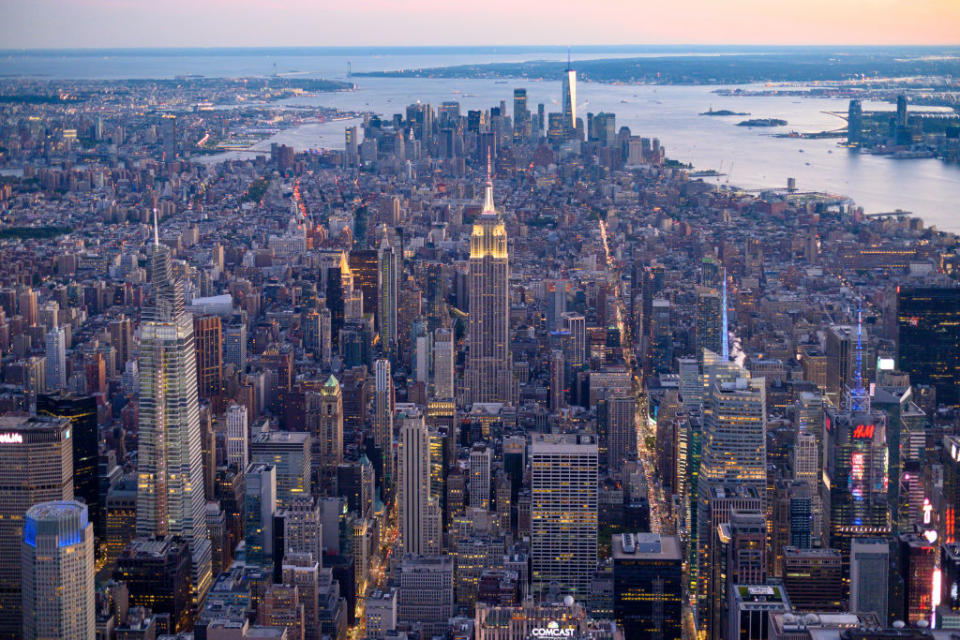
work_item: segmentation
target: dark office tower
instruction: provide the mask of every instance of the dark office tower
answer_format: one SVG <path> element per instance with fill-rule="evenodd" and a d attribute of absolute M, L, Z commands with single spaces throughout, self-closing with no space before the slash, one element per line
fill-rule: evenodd
<path fill-rule="evenodd" d="M 537 118 L 535 130 L 535 134 L 539 137 L 543 136 L 544 129 L 546 121 L 545 106 L 542 102 L 537 105 Z"/>
<path fill-rule="evenodd" d="M 527 105 L 527 92 L 525 88 L 515 88 L 513 94 L 513 119 L 514 127 L 517 128 L 528 120 L 530 115 Z"/>
<path fill-rule="evenodd" d="M 614 535 L 612 540 L 614 593 L 614 615 L 626 638 L 648 638 L 652 640 L 678 640 L 682 634 L 682 615 L 681 611 L 682 585 L 681 569 L 682 557 L 677 537 L 648 533 Z"/>
<path fill-rule="evenodd" d="M 353 233 L 353 245 L 356 247 L 363 247 L 367 245 L 370 225 L 371 213 L 367 206 L 360 206 L 355 212 L 354 216 Z"/>
<path fill-rule="evenodd" d="M 797 610 L 836 611 L 843 611 L 844 599 L 844 587 L 842 577 L 842 559 L 839 550 L 826 548 L 816 549 L 799 549 L 787 546 L 784 550 L 784 568 L 783 583 L 793 607 Z"/>
<path fill-rule="evenodd" d="M 366 515 L 366 507 L 363 497 L 365 484 L 364 479 L 364 472 L 370 473 L 370 469 L 358 462 L 344 462 L 337 466 L 337 491 L 340 496 L 346 498 L 349 510 L 361 517 Z"/>
<path fill-rule="evenodd" d="M 960 332 L 956 329 L 960 321 L 960 287 L 950 288 L 902 288 L 898 294 L 898 370 L 910 374 L 910 383 L 929 385 L 936 387 L 938 405 L 960 406 Z"/>
<path fill-rule="evenodd" d="M 344 302 L 342 278 L 342 270 L 341 266 L 336 266 L 327 268 L 326 279 L 326 307 L 331 311 L 331 343 L 337 344 L 340 330 L 343 326 L 344 322 Z"/>
<path fill-rule="evenodd" d="M 98 451 L 99 438 L 98 433 L 96 397 L 88 396 L 76 396 L 68 394 L 44 394 L 37 397 L 37 415 L 70 420 L 71 426 L 71 437 L 73 441 L 74 497 L 87 505 L 89 517 L 94 525 L 95 538 L 98 543 L 102 541 L 104 533 L 100 528 L 102 524 L 102 507 L 100 500 L 98 469 L 99 458 Z"/>
<path fill-rule="evenodd" d="M 363 314 L 378 314 L 378 295 L 380 283 L 380 273 L 378 267 L 378 254 L 376 250 L 359 249 L 350 251 L 349 258 L 349 264 L 354 277 L 354 287 L 361 290 L 363 297 Z"/>
<path fill-rule="evenodd" d="M 222 391 L 222 359 L 223 347 L 221 317 L 214 315 L 193 317 L 197 368 L 198 398 L 209 400 L 220 395 Z"/>
<path fill-rule="evenodd" d="M 614 143 L 616 138 L 615 119 L 615 114 L 611 113 L 600 112 L 592 117 L 592 126 L 587 128 L 592 131 L 590 140 L 598 143 L 604 146 L 608 146 Z"/>
<path fill-rule="evenodd" d="M 322 329 L 320 313 L 314 309 L 301 314 L 301 332 L 304 351 L 318 360 L 321 358 L 321 347 Z"/>
<path fill-rule="evenodd" d="M 848 144 L 858 146 L 862 143 L 863 121 L 861 101 L 855 99 L 850 101 L 848 111 Z"/>
<path fill-rule="evenodd" d="M 901 93 L 897 97 L 897 105 L 896 122 L 898 129 L 906 128 L 908 123 L 907 100 L 906 95 Z"/>
<path fill-rule="evenodd" d="M 697 321 L 697 352 L 707 349 L 717 354 L 722 352 L 722 300 L 719 292 L 714 289 L 702 288 L 698 292 Z"/>
<path fill-rule="evenodd" d="M 428 320 L 428 329 L 432 332 L 444 325 L 447 285 L 446 275 L 442 264 L 432 264 L 427 266 L 426 283 L 426 312 Z"/>
<path fill-rule="evenodd" d="M 246 324 L 227 326 L 224 335 L 223 358 L 224 364 L 233 364 L 238 371 L 242 371 L 246 368 L 247 350 L 247 333 Z"/>
<path fill-rule="evenodd" d="M 126 583 L 129 590 L 129 605 L 150 608 L 154 614 L 169 614 L 171 628 L 165 632 L 173 634 L 189 629 L 191 618 L 191 562 L 189 544 L 182 538 L 170 535 L 134 539 L 120 555 L 113 578 Z"/>
<path fill-rule="evenodd" d="M 440 147 L 439 153 L 441 158 L 450 159 L 456 157 L 456 131 L 451 127 L 443 127 L 440 131 L 440 137 L 439 141 Z"/>
<path fill-rule="evenodd" d="M 946 543 L 941 546 L 941 563 L 943 590 L 943 605 L 954 612 L 960 611 L 960 544 Z"/>
<path fill-rule="evenodd" d="M 73 463 L 71 425 L 67 420 L 42 417 L 34 418 L 23 416 L 0 416 L 0 639 L 11 640 L 21 637 L 22 612 L 21 599 L 22 544 L 24 532 L 24 515 L 33 504 L 56 500 L 71 500 L 73 496 Z"/>
<path fill-rule="evenodd" d="M 653 373 L 669 372 L 672 366 L 673 356 L 672 307 L 669 300 L 657 298 L 652 300 L 649 318 L 649 324 L 650 338 L 647 356 L 649 364 L 649 370 Z"/>
<path fill-rule="evenodd" d="M 904 614 L 906 623 L 913 626 L 923 621 L 929 621 L 933 612 L 932 589 L 934 573 L 937 569 L 938 546 L 919 534 L 910 533 L 899 536 L 899 571 L 904 583 L 905 591 Z"/>
<path fill-rule="evenodd" d="M 483 112 L 480 110 L 468 110 L 467 115 L 467 131 L 478 133 L 480 133 L 483 122 Z"/>
<path fill-rule="evenodd" d="M 957 512 L 960 507 L 960 436 L 945 436 L 943 440 L 943 524 L 944 543 L 951 544 L 960 542 L 960 524 Z"/>
<path fill-rule="evenodd" d="M 853 540 L 851 544 L 849 596 L 849 610 L 863 613 L 874 612 L 882 624 L 888 624 L 888 602 L 890 567 L 890 543 L 885 539 L 872 539 L 862 538 Z"/>
<path fill-rule="evenodd" d="M 244 533 L 247 564 L 268 568 L 273 558 L 273 535 L 274 517 L 277 506 L 277 468 L 268 464 L 250 463 L 245 471 L 244 520 Z"/>
<path fill-rule="evenodd" d="M 806 482 L 798 480 L 778 480 L 775 485 L 773 512 L 773 531 L 769 553 L 770 574 L 781 578 L 783 574 L 783 549 L 789 546 L 804 549 L 812 547 L 814 492 Z"/>

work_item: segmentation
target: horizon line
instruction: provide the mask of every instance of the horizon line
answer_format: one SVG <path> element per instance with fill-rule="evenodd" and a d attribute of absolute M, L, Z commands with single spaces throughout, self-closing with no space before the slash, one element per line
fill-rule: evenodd
<path fill-rule="evenodd" d="M 840 43 L 826 44 L 722 43 L 699 43 L 693 42 L 651 43 L 585 44 L 574 45 L 552 44 L 465 44 L 395 45 L 372 44 L 366 45 L 168 45 L 73 47 L 36 47 L 0 48 L 0 56 L 18 53 L 53 53 L 113 51 L 117 52 L 174 51 L 220 51 L 271 50 L 296 51 L 309 50 L 337 51 L 402 50 L 418 49 L 455 50 L 494 50 L 501 49 L 532 50 L 555 49 L 563 53 L 569 49 L 604 50 L 622 49 L 694 47 L 703 48 L 728 48 L 819 49 L 839 48 L 849 49 L 904 48 L 927 49 L 960 48 L 960 41 L 951 43 L 874 43 L 846 44 Z"/>

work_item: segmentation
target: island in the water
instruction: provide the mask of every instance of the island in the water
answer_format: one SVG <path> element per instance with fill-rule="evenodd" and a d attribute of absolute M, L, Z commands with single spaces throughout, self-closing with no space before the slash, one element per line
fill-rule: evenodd
<path fill-rule="evenodd" d="M 786 120 L 771 118 L 758 118 L 756 119 L 751 119 L 742 121 L 738 123 L 738 126 L 753 127 L 775 127 L 784 126 L 788 124 Z"/>
<path fill-rule="evenodd" d="M 716 110 L 710 109 L 706 112 L 702 112 L 698 115 L 705 116 L 748 116 L 751 114 L 748 112 L 739 112 L 726 109 Z"/>

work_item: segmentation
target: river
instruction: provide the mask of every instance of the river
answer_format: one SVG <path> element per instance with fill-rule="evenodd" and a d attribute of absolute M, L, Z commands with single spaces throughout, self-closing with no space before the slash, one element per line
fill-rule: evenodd
<path fill-rule="evenodd" d="M 960 234 L 960 167 L 932 159 L 903 160 L 848 152 L 831 139 L 813 140 L 774 138 L 770 134 L 778 130 L 809 132 L 840 128 L 846 123 L 831 112 L 846 111 L 846 101 L 824 98 L 770 97 L 722 97 L 714 93 L 715 86 L 635 86 L 580 83 L 578 90 L 578 116 L 603 111 L 617 114 L 617 127 L 628 126 L 633 134 L 659 138 L 670 157 L 702 169 L 712 168 L 727 174 L 717 180 L 749 189 L 785 187 L 788 177 L 796 178 L 798 188 L 847 195 L 870 212 L 909 210 L 929 224 Z M 268 75 L 275 72 L 282 75 L 344 79 L 349 63 L 354 71 L 429 67 L 467 63 L 510 62 L 533 59 L 562 60 L 565 52 L 556 49 L 501 52 L 495 49 L 438 53 L 432 50 L 327 52 L 323 55 L 272 54 L 254 51 L 234 54 L 156 55 L 126 53 L 39 55 L 13 51 L 0 56 L 0 75 L 22 75 L 45 78 L 91 78 L 166 77 L 191 73 L 212 76 Z M 559 110 L 560 82 L 353 77 L 357 90 L 287 100 L 286 105 L 322 105 L 354 111 L 370 111 L 389 116 L 417 100 L 435 105 L 447 100 L 459 100 L 463 112 L 471 108 L 489 108 L 503 100 L 512 112 L 512 88 L 526 86 L 531 111 L 542 101 L 548 112 Z M 283 131 L 256 146 L 265 151 L 273 141 L 299 148 L 343 148 L 343 128 L 355 122 L 335 121 Z M 742 117 L 709 117 L 697 115 L 711 108 L 751 113 L 750 117 L 786 119 L 788 126 L 778 129 L 737 127 Z M 652 54 L 586 50 L 574 52 L 575 59 Z M 865 103 L 864 110 L 891 109 L 891 105 Z M 249 153 L 231 153 L 208 158 L 251 157 Z M 698 55 L 725 55 L 722 47 L 714 52 L 696 50 Z"/>
<path fill-rule="evenodd" d="M 855 153 L 838 146 L 836 139 L 773 138 L 771 131 L 815 132 L 845 126 L 845 121 L 829 112 L 846 111 L 847 101 L 823 98 L 765 97 L 724 97 L 713 93 L 717 87 L 693 86 L 620 86 L 580 82 L 578 113 L 615 112 L 618 126 L 629 126 L 633 134 L 659 138 L 671 158 L 692 164 L 699 169 L 713 168 L 727 175 L 715 180 L 748 189 L 785 187 L 790 176 L 796 179 L 799 190 L 824 191 L 848 196 L 871 213 L 903 209 L 921 217 L 929 225 L 960 234 L 960 167 L 932 159 L 902 159 Z M 319 104 L 348 110 L 371 111 L 388 116 L 419 100 L 435 106 L 446 100 L 459 100 L 463 112 L 471 108 L 487 108 L 505 100 L 512 111 L 512 87 L 526 86 L 531 110 L 542 101 L 548 112 L 559 110 L 560 83 L 556 82 L 509 82 L 483 80 L 359 78 L 357 91 L 288 100 L 290 105 Z M 267 150 L 271 141 L 291 145 L 299 150 L 311 148 L 344 148 L 343 128 L 358 121 L 309 124 L 279 133 L 258 146 Z M 788 126 L 774 129 L 736 126 L 744 117 L 700 116 L 710 108 L 751 113 L 750 118 L 778 118 L 788 121 Z M 889 110 L 892 105 L 865 102 L 864 110 Z"/>

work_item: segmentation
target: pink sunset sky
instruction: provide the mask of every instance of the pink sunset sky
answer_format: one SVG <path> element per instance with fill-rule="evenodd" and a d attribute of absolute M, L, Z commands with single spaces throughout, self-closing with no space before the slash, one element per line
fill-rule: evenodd
<path fill-rule="evenodd" d="M 640 0 L 548 0 L 415 0 L 0 0 L 0 48 L 244 46 L 339 46 L 611 44 L 960 44 L 960 0 L 686 0 L 679 2 Z"/>

